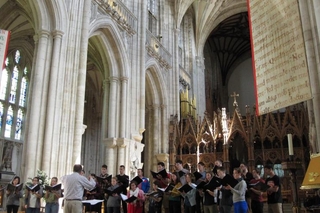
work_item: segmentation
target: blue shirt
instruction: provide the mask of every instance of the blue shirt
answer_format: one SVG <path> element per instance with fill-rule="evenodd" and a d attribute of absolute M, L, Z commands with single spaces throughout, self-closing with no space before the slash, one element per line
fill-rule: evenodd
<path fill-rule="evenodd" d="M 150 188 L 150 184 L 148 179 L 145 177 L 140 178 L 142 179 L 142 181 L 139 185 L 138 187 L 145 193 L 146 193 L 148 192 Z"/>

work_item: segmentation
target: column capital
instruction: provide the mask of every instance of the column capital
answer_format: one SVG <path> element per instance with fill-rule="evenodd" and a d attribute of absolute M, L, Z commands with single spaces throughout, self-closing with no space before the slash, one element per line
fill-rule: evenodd
<path fill-rule="evenodd" d="M 116 141 L 116 143 L 119 148 L 123 148 L 127 147 L 128 143 L 129 145 L 130 139 L 124 138 L 117 138 Z"/>
<path fill-rule="evenodd" d="M 119 77 L 113 76 L 111 76 L 108 78 L 109 82 L 118 82 L 119 81 Z"/>
<path fill-rule="evenodd" d="M 59 30 L 54 30 L 52 33 L 53 37 L 56 38 L 61 38 L 64 34 L 65 33 Z"/>
<path fill-rule="evenodd" d="M 104 141 L 103 142 L 106 147 L 111 148 L 115 148 L 117 146 L 117 142 L 116 138 L 106 138 L 102 140 Z"/>
<path fill-rule="evenodd" d="M 120 81 L 124 83 L 127 83 L 129 78 L 125 76 L 121 76 L 123 77 L 120 77 Z"/>

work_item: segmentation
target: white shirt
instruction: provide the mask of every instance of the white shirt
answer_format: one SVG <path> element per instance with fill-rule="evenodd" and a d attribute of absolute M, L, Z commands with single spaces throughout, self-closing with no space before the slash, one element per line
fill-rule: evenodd
<path fill-rule="evenodd" d="M 96 183 L 92 178 L 89 180 L 85 177 L 76 172 L 73 173 L 62 177 L 61 180 L 62 183 L 64 187 L 64 198 L 67 199 L 77 199 L 82 200 L 82 199 L 84 192 L 84 188 L 91 190 L 96 186 Z"/>

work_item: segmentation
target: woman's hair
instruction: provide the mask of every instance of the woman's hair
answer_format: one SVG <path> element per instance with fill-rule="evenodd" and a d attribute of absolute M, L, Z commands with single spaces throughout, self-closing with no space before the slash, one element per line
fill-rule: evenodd
<path fill-rule="evenodd" d="M 194 182 L 195 178 L 193 174 L 192 173 L 188 173 L 186 174 L 185 175 L 185 176 L 189 176 L 192 183 Z"/>
<path fill-rule="evenodd" d="M 17 179 L 18 179 L 18 183 L 16 184 L 20 184 L 20 177 L 19 176 L 15 176 L 12 180 L 11 182 L 12 184 L 14 180 Z"/>
<path fill-rule="evenodd" d="M 50 179 L 55 179 L 56 181 L 57 182 L 58 182 L 58 178 L 57 177 L 53 177 Z"/>
<path fill-rule="evenodd" d="M 176 184 L 179 182 L 180 182 L 180 177 L 178 172 L 173 172 L 172 175 L 175 175 L 177 177 L 175 182 L 173 183 Z M 172 178 L 171 179 L 172 181 Z"/>

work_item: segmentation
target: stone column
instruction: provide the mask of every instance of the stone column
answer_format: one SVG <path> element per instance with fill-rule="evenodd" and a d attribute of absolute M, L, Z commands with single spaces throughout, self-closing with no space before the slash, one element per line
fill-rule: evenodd
<path fill-rule="evenodd" d="M 140 10 L 141 18 L 140 16 L 141 20 L 140 19 L 141 26 L 139 34 L 139 44 L 140 44 L 139 48 L 139 52 L 140 54 L 138 58 L 140 60 L 140 64 L 139 65 L 138 70 L 140 70 L 140 87 L 139 96 L 140 94 L 139 101 L 140 106 L 139 109 L 140 114 L 139 112 L 137 119 L 140 119 L 138 124 L 138 128 L 144 128 L 145 126 L 145 98 L 146 100 L 145 93 L 146 72 L 145 67 L 145 59 L 146 51 L 145 44 L 146 38 L 147 20 L 147 16 L 148 12 L 147 7 L 147 1 L 141 1 L 140 6 L 141 6 Z"/>
<path fill-rule="evenodd" d="M 319 56 L 319 52 L 315 52 L 315 46 L 319 46 L 315 37 L 317 32 L 311 31 L 317 29 L 315 20 L 311 20 L 310 14 L 318 14 L 316 10 L 310 11 L 310 10 L 315 8 L 310 5 L 311 1 L 299 1 L 300 12 L 301 16 L 302 26 L 306 49 L 306 55 L 309 71 L 309 76 L 312 95 L 313 99 L 307 102 L 308 106 L 309 126 L 309 131 L 314 132 L 314 136 L 310 134 L 309 141 L 315 146 L 313 152 L 319 152 L 319 142 L 316 140 L 320 138 L 320 133 L 319 129 L 320 125 L 320 96 L 319 71 L 319 65 L 316 60 Z M 320 7 L 318 1 L 312 1 L 316 4 L 314 6 L 318 8 Z"/>
<path fill-rule="evenodd" d="M 79 64 L 79 68 L 77 81 L 76 96 L 77 94 L 76 103 L 75 109 L 76 111 L 74 133 L 73 150 L 72 163 L 80 163 L 81 148 L 82 132 L 83 119 L 84 111 L 85 89 L 86 81 L 87 59 L 88 49 L 89 29 L 89 25 L 91 13 L 91 0 L 84 0 L 83 6 L 78 9 L 83 9 L 81 23 L 79 24 L 81 27 L 81 32 L 79 29 L 77 33 L 81 33 L 80 41 L 79 60 L 78 58 Z M 81 17 L 80 15 L 76 17 Z M 81 3 L 76 2 L 79 4 Z"/>
<path fill-rule="evenodd" d="M 160 143 L 159 138 L 160 140 L 160 126 L 159 124 L 160 120 L 159 115 L 160 109 L 159 105 L 154 104 L 152 107 L 153 109 L 153 138 L 152 142 L 154 146 L 153 147 L 153 151 L 154 155 L 161 153 L 160 149 L 161 149 Z M 153 161 L 155 165 L 156 161 L 155 158 Z"/>
<path fill-rule="evenodd" d="M 111 174 L 117 174 L 117 165 L 115 159 L 117 159 L 117 153 L 116 155 L 117 147 L 117 143 L 115 139 L 113 138 L 108 138 L 103 141 L 104 145 L 105 153 L 105 162 L 102 163 L 106 163 L 108 167 L 108 173 Z"/>
<path fill-rule="evenodd" d="M 120 120 L 120 138 L 124 138 L 126 133 L 127 121 L 126 123 L 127 115 L 127 92 L 128 78 L 126 77 L 122 77 L 120 78 L 121 82 L 121 99 L 120 104 L 121 102 Z"/>
<path fill-rule="evenodd" d="M 167 128 L 169 124 L 168 122 L 167 113 L 167 107 L 166 105 L 162 105 L 160 106 L 161 110 L 161 133 L 162 135 L 161 140 L 160 142 L 162 146 L 161 151 L 163 153 L 168 153 L 169 150 L 168 146 L 169 142 L 168 133 L 168 128 Z"/>
<path fill-rule="evenodd" d="M 41 112 L 42 100 L 43 94 L 42 96 L 44 74 L 46 59 L 46 54 L 49 41 L 48 40 L 50 33 L 47 31 L 43 30 L 38 32 L 38 42 L 36 39 L 36 52 L 34 60 L 31 83 L 32 82 L 30 90 L 31 92 L 29 99 L 29 114 L 26 134 L 26 138 L 24 146 L 24 156 L 22 165 L 24 172 L 24 181 L 29 177 L 33 177 L 36 173 L 36 169 L 41 167 L 40 166 L 39 156 L 43 155 L 42 154 L 41 146 L 40 146 L 39 136 L 44 129 L 40 126 L 40 117 L 44 115 L 38 113 Z"/>
<path fill-rule="evenodd" d="M 117 167 L 118 169 L 120 165 L 125 165 L 126 169 L 126 171 L 129 171 L 129 164 L 127 160 L 128 155 L 126 155 L 126 148 L 128 144 L 127 139 L 123 138 L 121 138 L 117 140 L 118 153 L 117 160 Z M 134 150 L 130 150 L 130 152 L 132 151 Z"/>
<path fill-rule="evenodd" d="M 109 105 L 108 132 L 108 138 L 111 138 L 116 137 L 116 116 L 117 98 L 117 90 L 118 78 L 116 77 L 110 77 L 110 86 Z"/>
<path fill-rule="evenodd" d="M 59 121 L 61 116 L 60 110 L 61 108 L 61 103 L 57 97 L 59 97 L 60 90 L 58 85 L 59 81 L 59 76 L 61 75 L 59 67 L 60 63 L 60 59 L 61 47 L 63 32 L 59 31 L 53 31 L 53 51 L 51 62 L 50 77 L 48 94 L 48 98 L 46 122 L 46 126 L 44 138 L 44 144 L 42 164 L 42 170 L 48 171 L 48 176 L 57 175 L 58 162 L 59 156 L 59 143 L 56 143 L 59 141 L 60 123 Z"/>
<path fill-rule="evenodd" d="M 169 94 L 171 97 L 169 97 L 169 100 L 173 100 L 172 107 L 172 113 L 178 115 L 178 120 L 180 120 L 180 108 L 179 81 L 179 36 L 180 30 L 181 29 L 178 28 L 174 29 L 174 42 L 173 67 L 173 71 L 169 73 L 173 74 L 172 75 L 170 79 L 172 79 L 172 86 L 169 91 L 170 91 Z"/>

